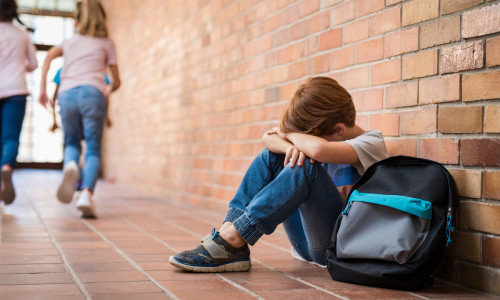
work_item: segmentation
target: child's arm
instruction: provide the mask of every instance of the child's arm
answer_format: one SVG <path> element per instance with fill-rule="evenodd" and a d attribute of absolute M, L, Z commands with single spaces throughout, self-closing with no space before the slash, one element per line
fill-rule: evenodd
<path fill-rule="evenodd" d="M 312 159 L 322 162 L 327 163 L 354 164 L 360 162 L 357 154 L 352 146 L 344 141 L 327 141 L 326 139 L 316 136 L 299 133 L 290 133 L 282 134 L 283 135 L 299 149 Z"/>
<path fill-rule="evenodd" d="M 274 153 L 285 154 L 284 166 L 288 165 L 293 168 L 297 164 L 298 166 L 302 166 L 303 162 L 306 158 L 306 155 L 297 148 L 296 146 L 286 139 L 282 138 L 279 133 L 279 128 L 274 128 L 264 133 L 262 140 L 267 149 Z M 310 161 L 313 162 L 313 160 Z"/>
<path fill-rule="evenodd" d="M 40 93 L 39 100 L 40 104 L 44 106 L 47 106 L 50 102 L 46 92 L 46 79 L 47 75 L 51 62 L 53 59 L 62 55 L 62 49 L 56 46 L 51 48 L 48 52 L 43 64 L 41 75 Z"/>

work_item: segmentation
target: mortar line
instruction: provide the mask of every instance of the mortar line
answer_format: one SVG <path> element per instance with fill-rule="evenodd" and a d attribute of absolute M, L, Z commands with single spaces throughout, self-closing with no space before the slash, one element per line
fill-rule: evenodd
<path fill-rule="evenodd" d="M 178 250 L 174 248 L 167 243 L 157 238 L 157 237 L 143 229 L 137 225 L 133 223 L 132 222 L 122 218 L 123 221 L 137 229 L 161 244 L 174 251 L 174 252 L 178 252 Z M 258 299 L 263 299 L 263 298 L 235 282 L 225 277 L 219 273 L 216 274 L 216 276 L 240 290 Z M 197 236 L 199 236 L 197 234 L 176 224 L 172 223 L 169 221 L 165 221 L 165 222 L 178 229 L 192 235 Z"/>
<path fill-rule="evenodd" d="M 92 298 L 90 294 L 86 289 L 83 284 L 74 270 L 71 266 L 62 249 L 58 244 L 54 237 L 51 233 L 49 228 L 44 221 L 36 207 L 31 200 L 27 199 L 26 200 L 28 203 L 35 212 L 37 216 L 48 235 L 50 240 L 59 253 L 60 256 L 63 262 L 64 266 L 66 270 L 70 275 L 75 283 L 82 293 L 86 299 L 91 300 Z"/>
<path fill-rule="evenodd" d="M 133 260 L 125 253 L 115 245 L 112 241 L 107 238 L 99 231 L 86 220 L 83 220 L 86 226 L 99 236 L 103 240 L 112 246 L 115 251 L 126 260 L 131 265 L 138 271 L 148 278 L 149 280 L 167 294 L 171 299 L 180 300 L 179 298 L 155 279 L 151 276 L 144 270 Z"/>
<path fill-rule="evenodd" d="M 261 264 L 271 270 L 286 276 L 289 278 L 300 282 L 316 289 L 320 291 L 340 298 L 344 300 L 349 300 L 348 298 L 341 296 L 320 287 L 311 283 L 305 281 L 297 277 L 288 274 L 273 267 L 263 263 L 256 259 L 251 259 L 254 261 Z M 198 234 L 192 231 L 181 226 L 171 222 L 155 216 L 148 213 L 144 213 L 147 215 L 154 218 L 159 220 L 162 222 L 167 223 L 176 228 L 180 230 L 190 234 L 202 238 Z M 224 277 L 220 273 L 219 276 Z M 157 237 L 151 236 L 155 239 Z M 144 232 L 149 235 L 145 230 Z M 162 242 L 164 241 L 159 241 Z M 280 246 L 275 246 L 278 247 Z M 278 248 L 279 249 L 282 247 Z"/>

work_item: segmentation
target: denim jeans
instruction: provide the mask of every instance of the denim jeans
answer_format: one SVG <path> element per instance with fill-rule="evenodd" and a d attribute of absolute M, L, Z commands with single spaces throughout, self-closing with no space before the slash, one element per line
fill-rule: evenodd
<path fill-rule="evenodd" d="M 85 163 L 82 173 L 82 189 L 87 188 L 93 191 L 98 177 L 101 161 L 101 146 L 105 116 L 105 98 L 101 91 L 92 86 L 84 85 L 86 86 L 79 86 L 63 92 L 59 96 L 59 103 L 65 144 L 64 155 L 64 165 L 71 161 L 78 163 L 81 152 L 81 140 L 84 139 L 86 143 Z"/>
<path fill-rule="evenodd" d="M 26 95 L 18 95 L 0 99 L 0 147 L 1 167 L 7 164 L 13 167 L 15 166 L 19 148 L 19 139 L 25 114 L 26 102 Z"/>
<path fill-rule="evenodd" d="M 254 160 L 247 171 L 239 188 L 229 205 L 229 210 L 224 221 L 231 221 L 239 233 L 246 242 L 252 245 L 264 234 L 271 234 L 281 222 L 292 245 L 302 257 L 309 261 L 313 261 L 323 265 L 326 264 L 326 251 L 329 244 L 337 216 L 341 213 L 343 201 L 336 187 L 328 174 L 319 162 L 311 163 L 307 158 L 303 165 L 292 168 L 283 166 L 285 156 L 264 149 Z"/>

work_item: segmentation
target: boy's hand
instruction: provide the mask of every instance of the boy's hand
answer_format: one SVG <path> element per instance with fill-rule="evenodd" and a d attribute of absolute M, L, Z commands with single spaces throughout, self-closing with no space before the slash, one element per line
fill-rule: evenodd
<path fill-rule="evenodd" d="M 269 135 L 273 134 L 277 134 L 281 139 L 286 140 L 287 140 L 287 134 L 280 131 L 279 127 L 275 127 L 265 132 Z"/>
<path fill-rule="evenodd" d="M 303 165 L 303 163 L 307 157 L 305 153 L 297 149 L 295 146 L 291 145 L 291 146 L 287 148 L 285 155 L 284 166 L 288 165 L 292 168 L 297 164 L 299 167 Z M 310 159 L 310 163 L 314 163 L 314 159 Z"/>

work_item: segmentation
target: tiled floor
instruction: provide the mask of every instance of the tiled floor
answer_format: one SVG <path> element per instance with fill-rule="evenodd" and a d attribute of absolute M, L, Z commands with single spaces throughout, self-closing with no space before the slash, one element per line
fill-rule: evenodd
<path fill-rule="evenodd" d="M 264 236 L 252 250 L 253 267 L 249 273 L 195 274 L 179 271 L 167 262 L 170 255 L 177 251 L 192 248 L 214 227 L 220 225 L 221 215 L 127 190 L 122 187 L 103 182 L 98 183 L 96 195 L 100 218 L 96 220 L 84 220 L 79 218 L 73 205 L 61 204 L 56 200 L 55 191 L 61 175 L 58 171 L 41 171 L 21 170 L 16 172 L 14 178 L 18 196 L 13 205 L 0 207 L 1 215 L 0 272 L 0 299 L 239 299 L 458 299 L 480 299 L 488 296 L 443 282 L 438 281 L 435 285 L 417 292 L 409 292 L 372 288 L 332 281 L 326 270 L 294 259 L 290 255 L 290 246 L 282 230 L 278 230 L 270 236 Z"/>

